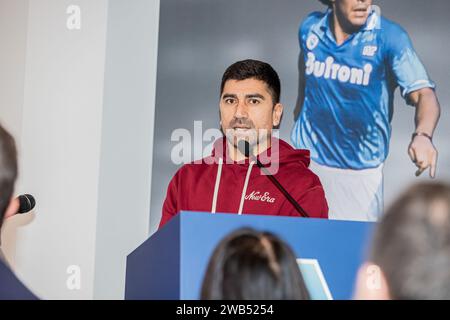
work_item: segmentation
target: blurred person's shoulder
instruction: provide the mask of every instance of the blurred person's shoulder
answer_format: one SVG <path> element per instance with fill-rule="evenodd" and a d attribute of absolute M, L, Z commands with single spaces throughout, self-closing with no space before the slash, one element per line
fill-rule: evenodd
<path fill-rule="evenodd" d="M 0 300 L 37 300 L 37 298 L 32 292 L 28 290 L 5 263 L 5 262 L 0 259 Z"/>

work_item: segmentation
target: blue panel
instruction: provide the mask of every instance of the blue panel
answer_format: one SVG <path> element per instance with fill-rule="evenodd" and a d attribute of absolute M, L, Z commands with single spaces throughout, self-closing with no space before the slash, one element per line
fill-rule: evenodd
<path fill-rule="evenodd" d="M 144 299 L 180 299 L 180 215 L 175 217 L 161 229 L 130 254 L 127 259 L 125 299 L 131 299 L 135 300 Z"/>
<path fill-rule="evenodd" d="M 339 221 L 285 217 L 247 215 L 237 216 L 233 214 L 218 214 L 182 212 L 181 217 L 181 276 L 180 280 L 181 288 L 181 299 L 198 299 L 204 274 L 209 258 L 218 242 L 227 234 L 237 228 L 246 226 L 273 232 L 289 243 L 299 258 L 310 259 L 317 259 L 319 263 L 334 299 L 350 299 L 352 295 L 354 282 L 358 268 L 363 260 L 363 254 L 368 237 L 373 225 L 372 223 Z"/>

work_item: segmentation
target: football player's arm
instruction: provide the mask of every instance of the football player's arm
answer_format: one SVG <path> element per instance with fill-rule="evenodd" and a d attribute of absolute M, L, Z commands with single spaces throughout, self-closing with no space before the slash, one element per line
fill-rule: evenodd
<path fill-rule="evenodd" d="M 416 107 L 415 118 L 415 132 L 408 148 L 408 152 L 411 159 L 418 168 L 416 174 L 417 176 L 429 168 L 430 177 L 434 178 L 436 173 L 436 168 L 438 152 L 432 141 L 431 137 L 432 137 L 440 116 L 440 106 L 434 90 L 430 88 L 423 88 L 410 93 L 408 96 L 409 103 Z"/>
<path fill-rule="evenodd" d="M 416 107 L 415 116 L 415 123 L 416 127 L 415 132 L 408 147 L 408 153 L 411 159 L 417 167 L 416 175 L 418 176 L 424 171 L 429 168 L 431 177 L 434 177 L 436 172 L 437 152 L 431 138 L 436 127 L 440 113 L 440 107 L 434 90 L 435 85 L 430 79 L 423 64 L 419 58 L 407 33 L 398 25 L 392 27 L 391 32 L 395 33 L 397 37 L 388 37 L 386 40 L 388 51 L 388 58 L 393 71 L 396 77 L 397 83 L 400 86 L 402 95 L 408 104 Z"/>

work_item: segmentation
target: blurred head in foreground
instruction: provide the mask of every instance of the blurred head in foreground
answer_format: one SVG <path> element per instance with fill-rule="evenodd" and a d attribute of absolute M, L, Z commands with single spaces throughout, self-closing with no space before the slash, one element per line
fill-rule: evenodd
<path fill-rule="evenodd" d="M 450 299 L 450 185 L 441 183 L 421 183 L 410 188 L 393 204 L 383 217 L 376 229 L 369 262 L 362 266 L 359 272 L 357 283 L 355 298 L 360 299 Z"/>
<path fill-rule="evenodd" d="M 15 142 L 12 136 L 0 125 L 0 227 L 1 227 L 4 219 L 14 213 L 16 208 L 12 208 L 14 204 L 12 200 L 15 182 L 18 174 L 17 155 Z"/>
<path fill-rule="evenodd" d="M 262 300 L 277 300 L 281 299 L 296 300 L 304 300 L 310 298 L 297 263 L 295 255 L 288 245 L 276 236 L 267 232 L 260 232 L 246 227 L 233 232 L 222 240 L 216 248 L 210 260 L 202 286 L 201 299 L 230 300 L 247 300 L 251 299 Z"/>

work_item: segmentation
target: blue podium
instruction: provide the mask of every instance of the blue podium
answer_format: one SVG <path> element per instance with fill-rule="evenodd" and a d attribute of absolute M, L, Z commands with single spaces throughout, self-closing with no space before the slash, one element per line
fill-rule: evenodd
<path fill-rule="evenodd" d="M 239 227 L 249 227 L 274 233 L 287 242 L 296 254 L 307 285 L 314 298 L 321 299 L 350 299 L 352 295 L 357 271 L 364 258 L 373 223 L 328 220 L 256 215 L 214 214 L 202 212 L 181 212 L 162 228 L 127 256 L 125 299 L 199 299 L 202 281 L 210 257 L 215 247 L 222 238 Z"/>

